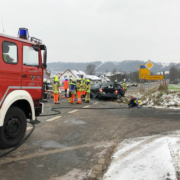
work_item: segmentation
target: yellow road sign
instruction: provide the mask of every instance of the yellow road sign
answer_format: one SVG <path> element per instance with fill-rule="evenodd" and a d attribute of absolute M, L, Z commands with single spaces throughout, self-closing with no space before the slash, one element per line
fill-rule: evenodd
<path fill-rule="evenodd" d="M 145 67 L 149 69 L 150 70 L 153 68 L 154 64 L 152 61 L 148 60 L 146 64 L 145 63 Z"/>
<path fill-rule="evenodd" d="M 139 79 L 143 79 L 146 77 L 144 76 L 149 76 L 150 74 L 150 70 L 145 67 L 145 65 L 139 65 Z"/>
<path fill-rule="evenodd" d="M 148 80 L 163 80 L 164 78 L 164 76 L 162 75 L 149 75 L 151 76 L 146 76 L 145 79 Z"/>

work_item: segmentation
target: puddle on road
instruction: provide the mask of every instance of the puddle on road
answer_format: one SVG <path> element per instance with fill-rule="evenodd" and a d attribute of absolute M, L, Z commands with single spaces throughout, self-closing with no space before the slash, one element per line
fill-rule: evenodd
<path fill-rule="evenodd" d="M 68 147 L 64 145 L 57 142 L 53 140 L 37 140 L 31 143 L 29 143 L 30 145 L 43 147 L 44 148 L 63 148 Z"/>
<path fill-rule="evenodd" d="M 74 118 L 71 118 L 67 119 L 61 123 L 58 123 L 58 126 L 62 126 L 62 124 L 67 125 L 81 125 L 86 124 L 86 122 L 81 120 L 78 120 Z"/>

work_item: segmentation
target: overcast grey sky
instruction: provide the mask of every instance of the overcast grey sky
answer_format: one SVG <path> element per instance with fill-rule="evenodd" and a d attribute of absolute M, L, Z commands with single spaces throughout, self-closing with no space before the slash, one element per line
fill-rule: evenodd
<path fill-rule="evenodd" d="M 48 62 L 60 61 L 69 62 L 107 61 L 138 60 L 146 60 L 150 59 L 155 62 L 180 62 L 180 0 L 0 0 L 0 14 L 2 14 L 5 28 L 5 33 L 16 37 L 19 27 L 25 27 L 29 29 L 30 36 L 33 36 L 42 39 L 48 48 Z M 0 32 L 2 32 L 2 23 L 0 23 Z"/>

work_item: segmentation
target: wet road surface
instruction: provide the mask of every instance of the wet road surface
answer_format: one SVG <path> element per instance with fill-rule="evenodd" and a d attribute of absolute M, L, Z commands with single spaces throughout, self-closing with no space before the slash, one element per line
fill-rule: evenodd
<path fill-rule="evenodd" d="M 51 102 L 45 103 L 45 114 L 53 113 L 50 111 L 52 107 L 60 107 L 61 114 L 53 116 L 41 117 L 37 118 L 42 122 L 37 124 L 33 133 L 30 137 L 20 148 L 8 155 L 0 159 L 0 174 L 1 180 L 50 180 L 54 179 L 63 180 L 82 180 L 89 175 L 93 167 L 97 162 L 99 158 L 106 157 L 110 148 L 115 147 L 116 142 L 122 141 L 123 139 L 135 137 L 139 137 L 162 133 L 163 132 L 180 129 L 180 121 L 179 117 L 180 111 L 176 110 L 152 109 L 145 108 L 139 109 L 127 109 L 127 106 L 123 104 L 119 104 L 115 102 L 91 100 L 89 104 L 83 102 L 81 105 L 72 105 L 68 103 L 66 99 L 62 99 L 60 105 L 55 105 Z M 27 133 L 31 130 L 31 125 L 28 124 Z M 118 108 L 116 109 L 104 109 L 106 108 Z M 5 150 L 0 150 L 1 154 Z"/>

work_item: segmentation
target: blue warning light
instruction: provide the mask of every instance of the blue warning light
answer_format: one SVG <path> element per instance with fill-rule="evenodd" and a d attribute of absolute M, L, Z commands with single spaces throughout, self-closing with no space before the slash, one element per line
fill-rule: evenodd
<path fill-rule="evenodd" d="M 19 28 L 18 37 L 21 38 L 25 39 L 29 39 L 29 36 L 28 29 L 24 28 Z"/>

